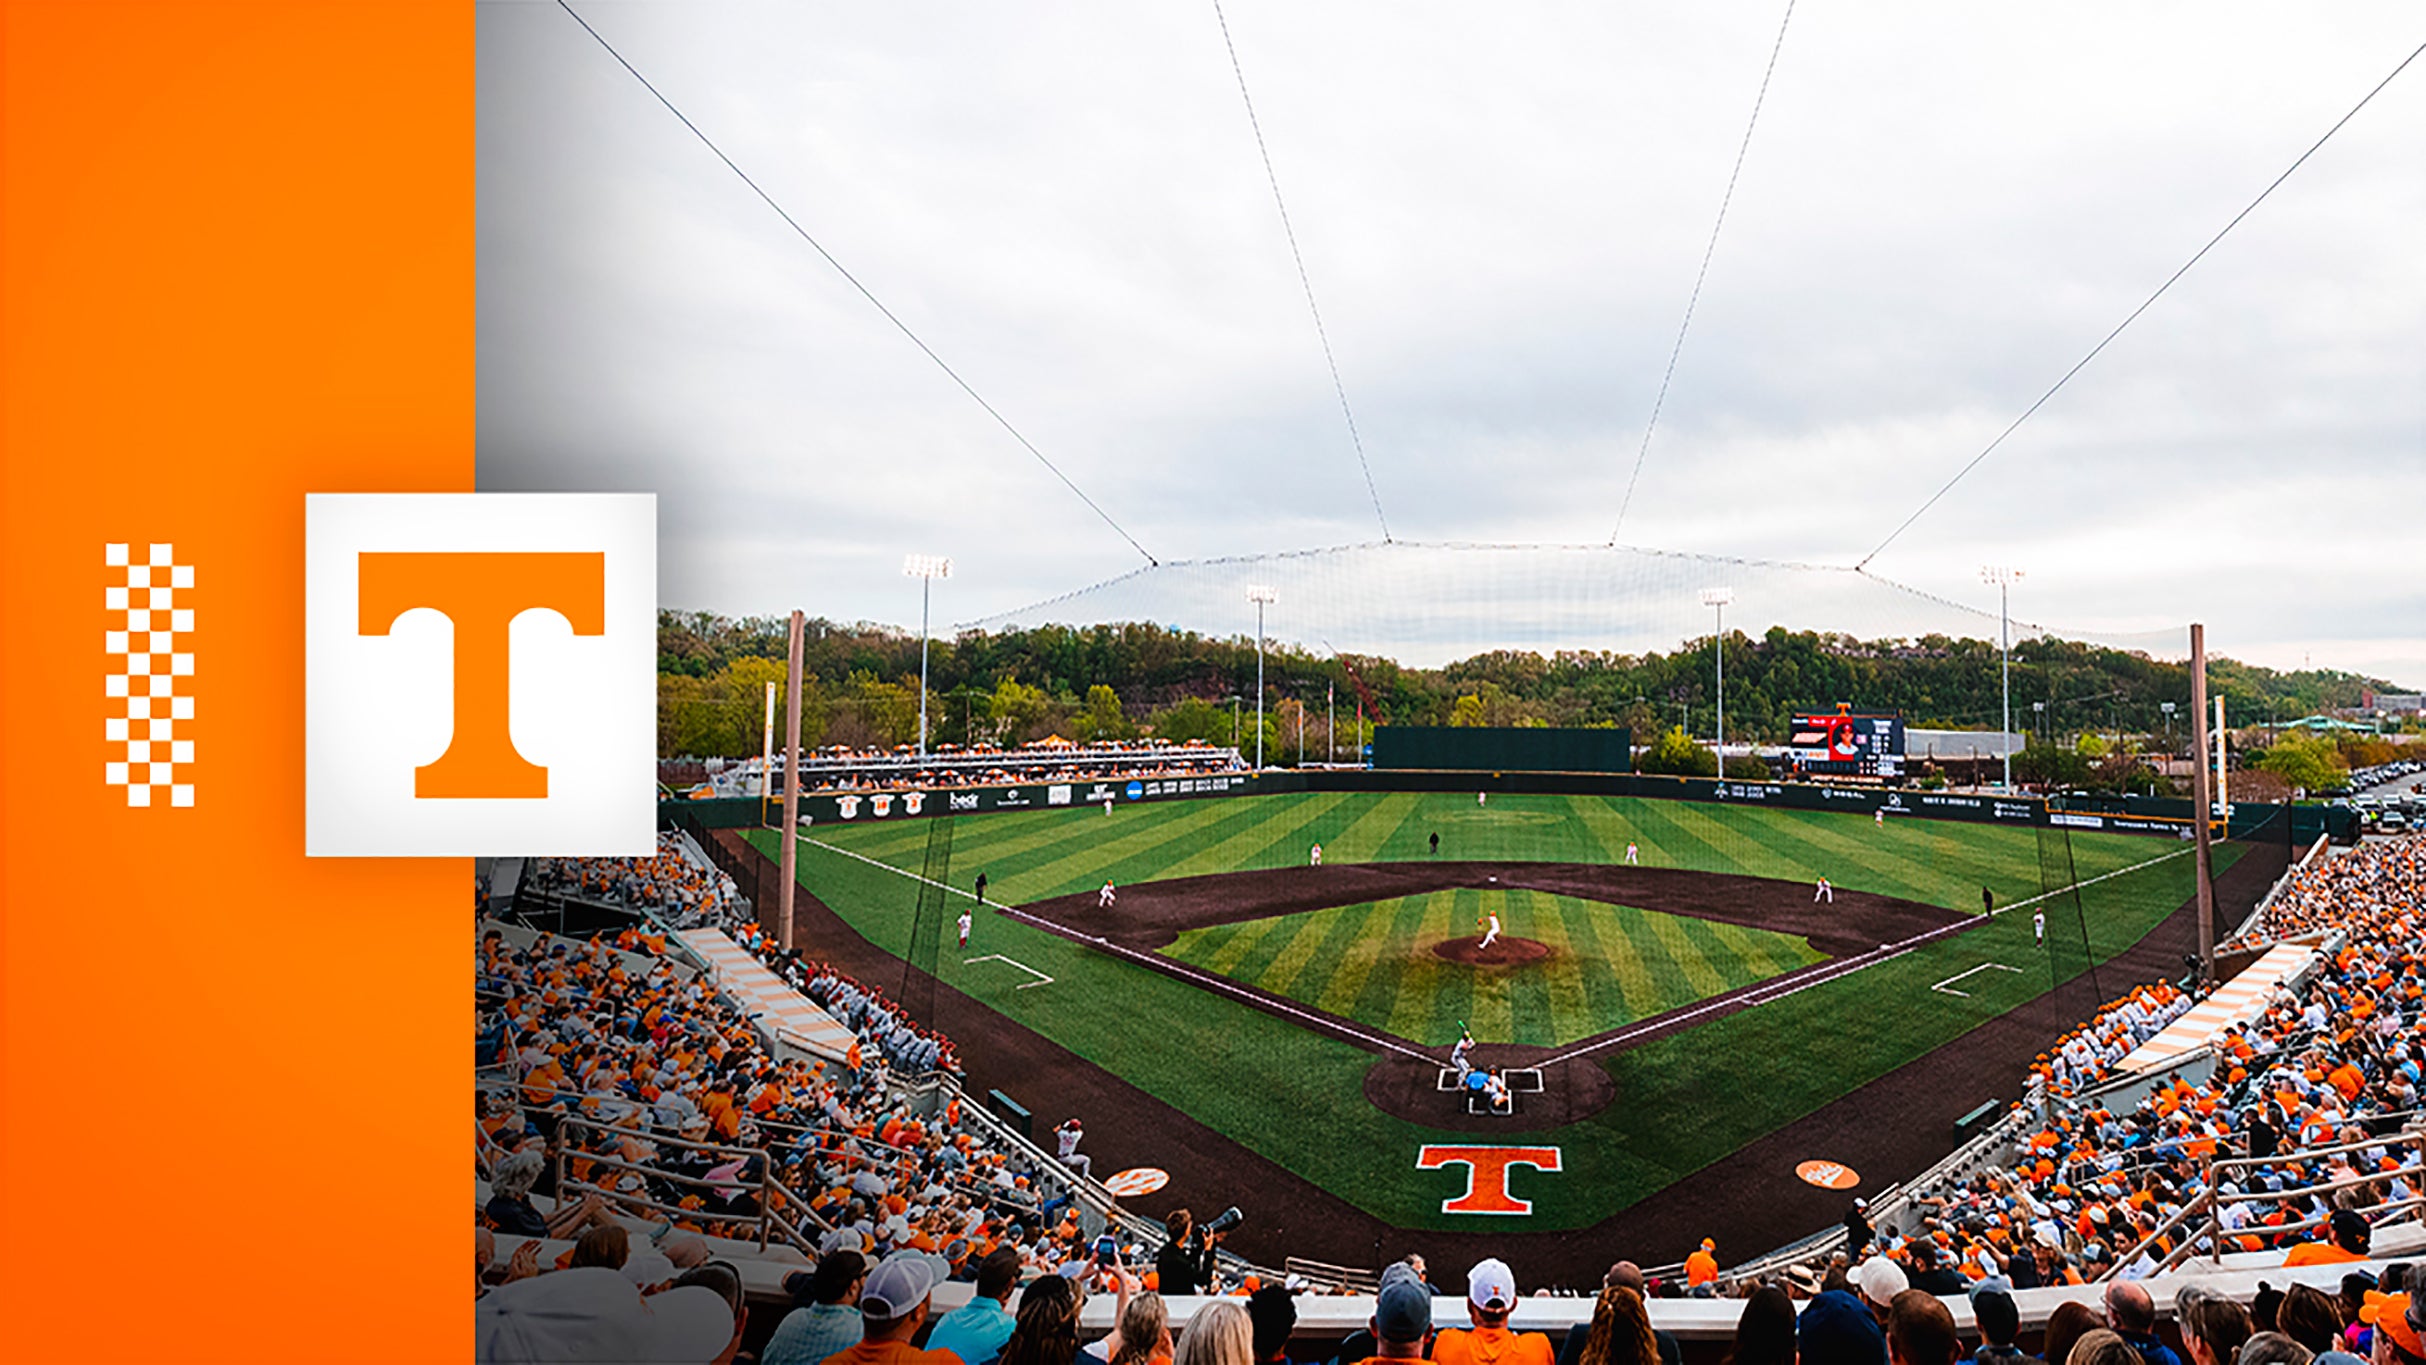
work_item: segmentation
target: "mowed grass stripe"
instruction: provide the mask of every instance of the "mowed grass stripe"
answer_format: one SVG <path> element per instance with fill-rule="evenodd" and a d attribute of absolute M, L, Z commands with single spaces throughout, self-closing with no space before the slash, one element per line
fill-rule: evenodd
<path fill-rule="evenodd" d="M 1414 793 L 1392 793 L 1374 801 L 1365 809 L 1354 814 L 1345 827 L 1323 845 L 1326 862 L 1344 861 L 1357 862 L 1377 861 L 1395 840 L 1398 833 L 1418 808 L 1419 800 Z"/>
<path fill-rule="evenodd" d="M 1352 907 L 1338 907 L 1307 918 L 1305 931 L 1275 962 L 1273 969 L 1255 984 L 1277 993 L 1304 999 L 1322 995 L 1342 956 L 1353 948 L 1363 917 Z M 1297 989 L 1302 981 L 1307 989 Z"/>
<path fill-rule="evenodd" d="M 1155 873 L 1155 877 L 1176 877 L 1259 868 L 1277 865 L 1266 860 L 1275 846 L 1298 842 L 1301 831 L 1345 800 L 1344 794 L 1323 794 L 1297 798 L 1294 805 L 1264 812 L 1268 816 L 1204 848 L 1176 859 Z M 1271 801 L 1279 798 L 1250 798 L 1257 801 Z"/>
<path fill-rule="evenodd" d="M 1025 893 L 1037 897 L 1056 895 L 1094 883 L 1108 872 L 1133 882 L 1159 879 L 1176 874 L 1166 870 L 1189 855 L 1168 852 L 1187 841 L 1193 830 L 1183 822 L 1145 819 L 1123 821 L 1115 817 L 1094 817 L 1103 824 L 1090 839 L 1072 830 L 1084 843 L 1058 856 L 1019 871 L 1012 881 L 1023 888 L 1036 883 L 1043 889 Z M 1256 830 L 1251 827 L 1233 839 L 1252 839 Z"/>
<path fill-rule="evenodd" d="M 1355 1004 L 1379 956 L 1391 939 L 1397 901 L 1388 900 L 1357 907 L 1345 907 L 1340 913 L 1341 922 L 1354 925 L 1354 938 L 1345 945 L 1319 992 L 1311 997 L 1318 1008 L 1352 1018 Z"/>

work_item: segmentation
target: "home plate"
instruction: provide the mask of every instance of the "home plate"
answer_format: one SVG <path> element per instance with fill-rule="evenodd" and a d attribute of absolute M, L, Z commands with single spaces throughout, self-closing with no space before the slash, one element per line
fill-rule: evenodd
<path fill-rule="evenodd" d="M 1105 1189 L 1114 1196 L 1124 1198 L 1140 1196 L 1160 1189 L 1169 1182 L 1168 1172 L 1159 1168 L 1139 1167 L 1117 1173 L 1104 1182 Z"/>

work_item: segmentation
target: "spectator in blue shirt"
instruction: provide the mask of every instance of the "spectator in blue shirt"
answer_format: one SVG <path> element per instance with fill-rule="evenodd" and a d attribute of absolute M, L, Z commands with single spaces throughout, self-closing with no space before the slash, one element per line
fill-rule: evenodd
<path fill-rule="evenodd" d="M 933 1328 L 927 1344 L 927 1350 L 950 1350 L 966 1365 L 994 1365 L 1016 1324 L 1006 1305 L 1020 1278 L 1021 1260 L 1018 1250 L 1003 1246 L 990 1253 L 978 1266 L 975 1297 L 965 1306 L 943 1317 Z"/>
<path fill-rule="evenodd" d="M 2153 1301 L 2146 1288 L 2133 1281 L 2116 1280 L 2110 1283 L 2105 1294 L 2108 1323 L 2119 1336 L 2139 1353 L 2145 1365 L 2182 1365 L 2181 1358 L 2155 1335 L 2156 1315 Z"/>
<path fill-rule="evenodd" d="M 808 1301 L 788 1312 L 760 1354 L 761 1365 L 815 1365 L 832 1355 L 858 1344 L 863 1338 L 863 1317 L 856 1305 L 867 1271 L 866 1261 L 857 1251 L 837 1250 L 823 1255 L 813 1271 L 787 1277 L 787 1287 Z"/>

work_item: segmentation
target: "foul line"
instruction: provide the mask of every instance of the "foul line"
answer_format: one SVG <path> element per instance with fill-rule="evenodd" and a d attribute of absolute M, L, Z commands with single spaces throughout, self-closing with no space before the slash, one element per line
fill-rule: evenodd
<path fill-rule="evenodd" d="M 1405 1045 L 1392 1038 L 1360 1029 L 1338 1018 L 1301 1009 L 1275 997 L 1259 995 L 1246 990 L 1228 979 L 1206 973 L 1171 959 L 1133 949 L 1101 937 L 1086 934 L 1025 911 L 1005 907 L 1004 914 L 1070 940 L 1129 960 L 1139 965 L 1170 975 L 1265 1012 L 1287 1016 L 1314 1028 L 1345 1037 L 1374 1048 L 1387 1050 L 1438 1066 L 1440 1057 Z"/>
<path fill-rule="evenodd" d="M 1197 971 L 1171 959 L 1145 953 L 1072 929 L 1015 907 L 996 904 L 998 912 L 1081 945 L 1090 946 L 1175 977 L 1266 1012 L 1282 1014 L 1329 1033 L 1344 1036 L 1371 1047 L 1390 1051 L 1438 1065 L 1439 1057 L 1411 1048 L 1385 1036 L 1366 1032 L 1335 1017 L 1302 1010 L 1277 999 L 1256 996 L 1225 979 Z M 972 893 L 805 835 L 798 836 L 802 841 L 926 885 L 975 900 Z"/>
<path fill-rule="evenodd" d="M 1968 917 L 1842 961 L 1810 969 L 1807 975 L 1778 978 L 1740 994 L 1716 998 L 1683 1011 L 1656 1016 L 1618 1030 L 1589 1044 L 1543 1060 L 1535 1065 L 1546 1068 L 1714 1014 L 1728 1013 L 1776 1002 L 1867 968 L 1897 959 L 1935 940 L 1980 924 L 1979 917 Z"/>
<path fill-rule="evenodd" d="M 2056 897 L 2081 888 L 2134 872 L 2194 852 L 2195 846 L 2181 849 L 2123 868 L 2025 899 L 1996 907 L 1989 912 L 1990 917 Z"/>
<path fill-rule="evenodd" d="M 1983 922 L 1982 917 L 1972 916 L 1851 958 L 1809 969 L 1809 974 L 1777 978 L 1742 994 L 1720 997 L 1691 1008 L 1654 1017 L 1620 1029 L 1592 1043 L 1543 1060 L 1535 1065 L 1546 1068 L 1710 1015 L 1771 1004 L 1869 967 L 1894 960 L 1936 940 Z M 1261 1010 L 1294 1018 L 1312 1027 L 1377 1048 L 1437 1064 L 1439 1057 L 1403 1045 L 1393 1038 L 1364 1031 L 1336 1017 L 1301 1010 L 1280 1000 L 1247 992 L 1225 978 L 1211 975 L 1158 955 L 1142 953 L 1009 906 L 995 906 L 1003 914 L 1083 945 L 1092 946 Z M 2196 851 L 2185 848 L 1992 910 L 1988 917 L 2143 869 Z M 974 901 L 974 894 L 801 834 L 800 841 Z"/>
<path fill-rule="evenodd" d="M 1055 978 L 1005 955 L 991 954 L 962 960 L 964 966 L 991 961 L 1004 963 L 1038 978 L 1037 980 L 1021 984 L 1013 989 L 1023 990 L 1054 982 Z"/>

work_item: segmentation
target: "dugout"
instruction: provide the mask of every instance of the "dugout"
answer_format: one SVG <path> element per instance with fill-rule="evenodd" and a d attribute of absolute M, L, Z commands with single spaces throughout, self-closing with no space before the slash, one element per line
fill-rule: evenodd
<path fill-rule="evenodd" d="M 1631 731 L 1621 728 L 1387 726 L 1372 731 L 1372 763 L 1375 770 L 1621 773 L 1632 772 Z"/>

